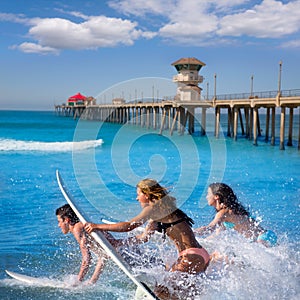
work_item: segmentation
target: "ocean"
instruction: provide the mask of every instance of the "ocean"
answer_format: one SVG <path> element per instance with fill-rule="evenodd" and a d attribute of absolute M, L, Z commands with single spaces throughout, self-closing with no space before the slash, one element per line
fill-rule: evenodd
<path fill-rule="evenodd" d="M 157 131 L 130 125 L 112 124 L 74 119 L 70 117 L 58 116 L 52 111 L 0 111 L 0 200 L 1 213 L 0 244 L 0 299 L 134 299 L 135 287 L 126 276 L 112 262 L 108 262 L 98 282 L 93 286 L 72 286 L 80 265 L 81 257 L 78 245 L 72 235 L 63 235 L 57 224 L 55 209 L 66 203 L 56 183 L 55 171 L 59 170 L 66 184 L 80 207 L 91 221 L 100 222 L 102 218 L 113 221 L 128 220 L 140 211 L 136 196 L 136 184 L 141 178 L 151 177 L 156 179 L 176 197 L 178 206 L 195 220 L 195 228 L 209 223 L 214 215 L 213 209 L 206 204 L 206 190 L 209 183 L 217 181 L 225 182 L 231 186 L 242 203 L 247 206 L 263 227 L 275 231 L 278 236 L 278 246 L 267 248 L 252 242 L 229 230 L 212 238 L 196 237 L 209 252 L 217 251 L 228 256 L 230 264 L 210 267 L 205 277 L 187 279 L 195 284 L 200 295 L 187 297 L 186 299 L 300 299 L 300 229 L 299 225 L 300 203 L 300 153 L 297 149 L 297 143 L 283 151 L 279 150 L 279 140 L 274 147 L 259 137 L 257 146 L 253 146 L 253 142 L 241 136 L 236 141 L 223 135 L 216 139 L 213 133 L 213 115 L 207 117 L 207 135 L 180 135 L 175 132 L 171 137 L 167 130 L 160 136 Z M 177 254 L 173 246 L 166 241 L 155 239 L 142 246 L 143 251 L 156 251 L 165 262 L 172 262 Z M 7 275 L 5 270 L 43 278 L 44 284 L 32 285 L 18 282 Z M 150 282 L 159 282 L 168 275 L 157 266 L 147 274 Z M 57 288 L 47 286 L 47 282 L 57 283 Z M 226 120 L 224 119 L 221 126 L 226 133 Z M 129 234 L 122 233 L 114 236 L 125 237 Z M 294 133 L 297 140 L 298 128 Z"/>

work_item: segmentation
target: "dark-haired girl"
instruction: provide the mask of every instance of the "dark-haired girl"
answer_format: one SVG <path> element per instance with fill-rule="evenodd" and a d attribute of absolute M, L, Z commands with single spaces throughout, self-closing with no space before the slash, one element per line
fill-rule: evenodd
<path fill-rule="evenodd" d="M 261 243 L 268 247 L 273 246 L 277 243 L 277 236 L 273 231 L 264 229 L 251 217 L 249 212 L 238 200 L 232 189 L 227 185 L 223 183 L 213 183 L 209 185 L 206 198 L 209 205 L 215 207 L 216 211 L 216 214 L 213 220 L 207 225 L 196 229 L 195 232 L 201 235 L 211 233 L 217 229 L 233 229 L 245 236 L 245 237 L 257 242 Z"/>

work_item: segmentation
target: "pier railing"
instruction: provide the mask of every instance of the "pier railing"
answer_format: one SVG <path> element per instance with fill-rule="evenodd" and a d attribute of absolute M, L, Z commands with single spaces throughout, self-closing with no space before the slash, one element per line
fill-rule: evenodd
<path fill-rule="evenodd" d="M 278 95 L 278 91 L 264 91 L 260 92 L 244 93 L 224 94 L 220 95 L 216 95 L 216 100 L 220 99 L 221 100 L 229 100 L 242 99 L 261 98 L 274 98 Z M 281 97 L 295 97 L 300 96 L 300 89 L 292 89 L 290 90 L 281 90 L 280 93 Z"/>

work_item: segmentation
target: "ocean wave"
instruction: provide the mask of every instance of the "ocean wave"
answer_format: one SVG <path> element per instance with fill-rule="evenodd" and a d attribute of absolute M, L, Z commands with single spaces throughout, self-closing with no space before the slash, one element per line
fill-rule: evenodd
<path fill-rule="evenodd" d="M 103 140 L 101 139 L 94 140 L 78 141 L 53 142 L 28 141 L 9 139 L 0 139 L 0 151 L 30 151 L 53 152 L 60 152 L 79 151 L 98 147 L 103 144 Z"/>

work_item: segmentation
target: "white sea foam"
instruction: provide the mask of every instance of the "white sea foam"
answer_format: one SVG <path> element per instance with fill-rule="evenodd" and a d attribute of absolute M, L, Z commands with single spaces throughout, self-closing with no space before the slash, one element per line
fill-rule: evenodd
<path fill-rule="evenodd" d="M 226 256 L 226 259 L 211 262 L 204 276 L 200 275 L 188 275 L 185 273 L 170 273 L 154 268 L 149 271 L 145 270 L 149 278 L 149 273 L 153 276 L 155 284 L 167 285 L 171 291 L 175 288 L 177 296 L 181 299 L 206 300 L 221 299 L 226 299 L 230 300 L 243 299 L 249 300 L 254 299 L 299 299 L 300 292 L 299 279 L 299 251 L 297 251 L 299 243 L 292 245 L 282 239 L 279 245 L 271 248 L 267 248 L 258 243 L 253 243 L 238 234 L 229 232 L 218 236 L 211 236 L 205 239 L 197 237 L 201 245 L 207 249 L 210 254 L 216 251 L 221 255 Z M 166 249 L 166 245 L 158 245 L 162 257 L 165 263 L 169 264 L 175 261 L 177 252 L 175 251 L 170 254 L 170 249 Z"/>
<path fill-rule="evenodd" d="M 93 140 L 79 141 L 51 142 L 29 141 L 18 140 L 10 139 L 0 139 L 0 151 L 30 151 L 53 152 L 60 152 L 79 151 L 99 147 L 104 143 L 102 139 Z"/>

